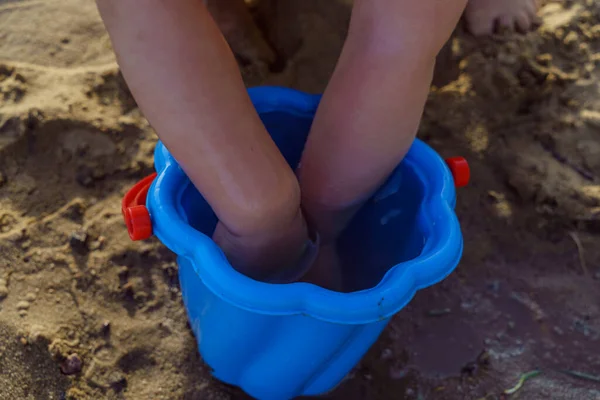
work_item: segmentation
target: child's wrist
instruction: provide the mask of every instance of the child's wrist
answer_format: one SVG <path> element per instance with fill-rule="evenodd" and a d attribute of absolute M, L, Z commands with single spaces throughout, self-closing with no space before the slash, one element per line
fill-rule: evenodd
<path fill-rule="evenodd" d="M 258 240 L 262 237 L 268 238 L 289 230 L 291 226 L 297 225 L 300 218 L 299 214 L 300 204 L 300 187 L 294 175 L 290 177 L 276 187 L 269 188 L 269 192 L 264 191 L 259 194 L 255 194 L 253 198 L 245 198 L 237 200 L 237 206 L 222 218 L 217 214 L 221 222 L 225 225 L 232 236 L 245 237 L 254 237 Z"/>
<path fill-rule="evenodd" d="M 299 207 L 296 216 L 285 225 L 268 230 L 258 230 L 241 235 L 233 233 L 220 222 L 217 226 L 213 238 L 224 252 L 232 266 L 240 272 L 254 279 L 265 281 L 279 281 L 287 279 L 294 274 L 294 266 L 300 263 L 307 250 L 307 245 L 310 241 L 308 227 Z"/>

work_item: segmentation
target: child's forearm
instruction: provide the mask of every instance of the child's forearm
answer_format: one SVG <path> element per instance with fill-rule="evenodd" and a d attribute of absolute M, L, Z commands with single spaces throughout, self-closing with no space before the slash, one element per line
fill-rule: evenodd
<path fill-rule="evenodd" d="M 410 65 L 402 67 L 388 59 L 355 59 L 349 58 L 341 62 L 325 93 L 306 146 L 299 173 L 304 206 L 310 215 L 313 222 L 325 237 L 335 238 L 355 212 L 364 202 L 384 181 L 405 155 L 414 139 L 427 95 L 433 71 L 433 61 L 411 70 Z"/>
<path fill-rule="evenodd" d="M 304 206 L 325 240 L 332 240 L 340 233 L 354 213 L 384 181 L 405 155 L 414 140 L 428 95 L 437 53 L 447 39 L 458 19 L 464 0 L 449 0 L 445 2 L 452 10 L 435 9 L 440 2 L 436 0 L 411 1 L 405 0 L 356 0 L 348 37 L 335 71 L 321 101 L 303 156 L 299 173 Z M 436 32 L 440 24 L 446 26 L 446 31 Z M 434 19 L 445 16 L 446 20 L 438 21 Z"/>
<path fill-rule="evenodd" d="M 273 228 L 272 224 L 286 224 L 295 216 L 299 200 L 299 189 L 293 173 L 264 128 L 249 99 L 234 57 L 202 2 L 197 0 L 97 0 L 99 9 L 112 40 L 122 72 L 141 109 L 165 144 L 176 157 L 192 181 L 203 194 L 223 223 L 234 232 L 240 235 Z"/>
<path fill-rule="evenodd" d="M 252 105 L 231 51 L 201 0 L 96 0 L 111 39 L 123 74 L 140 108 L 165 144 L 220 218 L 213 238 L 222 248 L 236 269 L 256 279 L 268 279 L 269 275 L 296 262 L 307 237 L 307 228 L 300 210 L 300 192 L 296 177 L 266 131 Z"/>

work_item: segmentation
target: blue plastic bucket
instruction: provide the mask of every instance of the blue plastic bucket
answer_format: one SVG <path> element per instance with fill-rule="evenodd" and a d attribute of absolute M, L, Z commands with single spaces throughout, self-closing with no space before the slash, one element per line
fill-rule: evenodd
<path fill-rule="evenodd" d="M 391 317 L 404 307 L 418 290 L 437 283 L 453 271 L 462 255 L 463 239 L 455 212 L 455 183 L 468 181 L 468 166 L 460 157 L 445 161 L 433 150 L 417 138 L 407 155 L 388 180 L 360 211 L 340 239 L 339 246 L 346 287 L 354 289 L 347 293 L 333 292 L 308 283 L 271 284 L 255 281 L 234 270 L 220 249 L 210 238 L 218 220 L 211 209 L 160 141 L 155 150 L 155 174 L 138 183 L 123 199 L 123 212 L 132 240 L 144 239 L 153 234 L 178 257 L 180 282 L 184 304 L 203 359 L 211 368 L 216 379 L 241 388 L 252 397 L 267 400 L 278 400 L 323 394 L 335 388 L 358 362 L 377 339 Z M 248 91 L 264 124 L 290 165 L 297 166 L 320 97 L 289 89 L 259 86 Z"/>

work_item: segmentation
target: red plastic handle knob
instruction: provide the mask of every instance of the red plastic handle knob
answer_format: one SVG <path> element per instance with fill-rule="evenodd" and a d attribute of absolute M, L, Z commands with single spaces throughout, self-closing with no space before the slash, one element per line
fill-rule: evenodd
<path fill-rule="evenodd" d="M 452 157 L 445 160 L 453 176 L 456 187 L 463 187 L 467 186 L 470 180 L 470 168 L 466 159 L 462 157 Z"/>
<path fill-rule="evenodd" d="M 145 205 L 148 191 L 157 174 L 153 173 L 135 184 L 125 195 L 122 201 L 122 213 L 130 238 L 134 241 L 144 240 L 150 238 L 153 233 L 152 225 L 150 215 Z"/>
<path fill-rule="evenodd" d="M 143 240 L 150 238 L 153 232 L 150 216 L 146 206 L 135 206 L 127 208 L 125 220 L 130 238 L 134 241 Z"/>

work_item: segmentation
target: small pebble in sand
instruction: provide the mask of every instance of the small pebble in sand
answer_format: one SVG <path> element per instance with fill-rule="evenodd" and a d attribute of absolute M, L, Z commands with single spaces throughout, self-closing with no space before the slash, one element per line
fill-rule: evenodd
<path fill-rule="evenodd" d="M 102 243 L 98 240 L 91 242 L 91 244 L 89 246 L 89 250 L 92 251 L 98 250 L 102 247 Z"/>
<path fill-rule="evenodd" d="M 560 328 L 558 326 L 554 326 L 553 330 L 556 334 L 561 335 L 565 334 L 564 333 L 564 331 Z"/>
<path fill-rule="evenodd" d="M 83 362 L 77 353 L 73 353 L 66 358 L 61 364 L 61 370 L 63 374 L 68 375 L 73 375 L 78 373 L 82 370 L 82 366 Z"/>
<path fill-rule="evenodd" d="M 393 353 L 391 349 L 387 348 L 386 348 L 382 351 L 381 358 L 383 360 L 387 360 L 393 358 Z"/>
<path fill-rule="evenodd" d="M 73 250 L 79 253 L 87 253 L 89 249 L 87 245 L 88 236 L 86 232 L 80 231 L 76 231 L 71 234 L 69 242 L 70 245 Z"/>
<path fill-rule="evenodd" d="M 26 310 L 20 310 L 18 313 L 19 316 L 22 317 L 26 317 L 28 315 L 28 311 Z"/>
<path fill-rule="evenodd" d="M 536 61 L 541 65 L 545 66 L 549 66 L 552 62 L 552 55 L 548 53 L 544 53 L 537 56 L 536 57 Z"/>
<path fill-rule="evenodd" d="M 93 170 L 91 168 L 87 167 L 82 167 L 80 168 L 79 168 L 76 174 L 76 181 L 82 186 L 88 188 L 92 187 L 94 184 Z"/>
<path fill-rule="evenodd" d="M 571 31 L 564 37 L 563 42 L 565 45 L 569 46 L 577 42 L 579 38 L 578 34 L 574 31 Z"/>
<path fill-rule="evenodd" d="M 51 342 L 51 340 L 44 331 L 44 329 L 42 325 L 32 325 L 26 337 L 27 337 L 29 342 L 32 343 L 38 343 Z"/>
<path fill-rule="evenodd" d="M 5 286 L 0 285 L 0 300 L 2 300 L 8 296 L 8 288 Z"/>
<path fill-rule="evenodd" d="M 30 306 L 30 303 L 27 301 L 19 301 L 16 306 L 18 310 L 28 310 Z"/>
<path fill-rule="evenodd" d="M 497 293 L 500 289 L 500 281 L 496 280 L 493 280 L 488 286 L 488 287 L 492 292 Z"/>
<path fill-rule="evenodd" d="M 19 82 L 24 83 L 28 82 L 27 81 L 25 77 L 21 74 L 19 73 L 15 73 L 14 75 L 14 79 Z"/>
<path fill-rule="evenodd" d="M 28 302 L 32 302 L 36 300 L 36 294 L 30 292 L 26 294 L 25 298 Z"/>
<path fill-rule="evenodd" d="M 106 320 L 108 321 L 104 321 L 101 326 L 101 333 L 105 335 L 109 334 L 110 333 L 111 325 L 110 321 Z"/>

